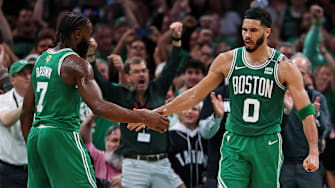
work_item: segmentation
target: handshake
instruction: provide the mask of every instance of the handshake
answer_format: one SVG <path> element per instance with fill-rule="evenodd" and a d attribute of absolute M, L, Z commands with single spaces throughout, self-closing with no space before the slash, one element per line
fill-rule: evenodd
<path fill-rule="evenodd" d="M 141 123 L 128 123 L 127 128 L 132 131 L 134 128 L 137 133 L 139 131 L 146 126 L 151 129 L 159 132 L 162 133 L 168 130 L 169 126 L 169 120 L 164 115 L 164 111 L 165 113 L 166 109 L 161 110 L 157 109 L 152 110 L 144 109 L 135 109 L 133 110 L 137 112 L 142 114 L 141 115 L 144 119 L 145 120 Z"/>

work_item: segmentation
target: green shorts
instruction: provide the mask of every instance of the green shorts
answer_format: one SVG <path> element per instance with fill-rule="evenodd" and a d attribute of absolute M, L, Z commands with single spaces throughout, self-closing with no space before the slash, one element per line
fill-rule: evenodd
<path fill-rule="evenodd" d="M 280 133 L 250 137 L 251 136 L 242 136 L 230 132 L 226 132 L 223 138 L 221 149 L 221 156 L 218 177 L 218 188 L 246 188 L 250 182 L 254 188 L 279 188 L 279 179 L 281 167 L 283 162 L 282 145 L 282 139 Z"/>
<path fill-rule="evenodd" d="M 46 188 L 50 187 L 55 188 L 96 188 L 96 183 L 93 167 L 86 148 L 78 132 L 69 131 L 57 128 L 52 128 L 48 127 L 44 128 L 38 128 L 32 127 L 29 134 L 27 143 L 28 157 L 28 188 Z"/>

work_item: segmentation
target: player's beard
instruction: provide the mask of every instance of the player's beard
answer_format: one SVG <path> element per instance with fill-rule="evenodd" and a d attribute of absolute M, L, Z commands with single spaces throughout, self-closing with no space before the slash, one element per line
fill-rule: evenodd
<path fill-rule="evenodd" d="M 258 47 L 264 43 L 264 32 L 263 35 L 258 39 L 257 40 L 254 48 L 247 48 L 246 46 L 246 50 L 249 52 L 253 52 L 258 49 Z"/>
<path fill-rule="evenodd" d="M 77 46 L 77 50 L 76 51 L 79 56 L 83 58 L 86 58 L 86 56 L 89 46 L 89 42 L 87 40 L 83 39 L 82 40 Z"/>
<path fill-rule="evenodd" d="M 121 169 L 122 167 L 123 156 L 115 152 L 115 150 L 112 151 L 108 152 L 105 153 L 105 155 L 106 161 L 115 168 L 117 169 Z"/>

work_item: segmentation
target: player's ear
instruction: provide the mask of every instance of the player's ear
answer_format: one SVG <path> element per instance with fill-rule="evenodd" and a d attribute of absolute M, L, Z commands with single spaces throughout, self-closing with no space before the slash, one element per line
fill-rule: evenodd
<path fill-rule="evenodd" d="M 81 30 L 78 29 L 74 31 L 73 34 L 76 40 L 79 40 L 81 35 Z"/>
<path fill-rule="evenodd" d="M 266 28 L 265 31 L 266 38 L 269 38 L 271 33 L 271 28 Z"/>

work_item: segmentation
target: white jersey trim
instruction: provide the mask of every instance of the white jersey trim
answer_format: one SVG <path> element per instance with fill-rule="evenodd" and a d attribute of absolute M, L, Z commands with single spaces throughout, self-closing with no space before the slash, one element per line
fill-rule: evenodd
<path fill-rule="evenodd" d="M 279 142 L 279 153 L 278 160 L 277 175 L 277 188 L 280 188 L 280 183 L 279 179 L 281 167 L 282 161 L 282 152 L 283 154 L 282 149 L 282 138 L 280 134 L 281 133 L 277 133 L 278 138 Z"/>
<path fill-rule="evenodd" d="M 279 88 L 285 91 L 286 89 L 286 87 L 280 83 L 278 75 L 278 69 L 279 63 L 284 56 L 282 53 L 278 58 L 278 59 L 275 65 L 274 72 L 274 78 L 276 83 Z"/>
<path fill-rule="evenodd" d="M 75 140 L 77 146 L 81 154 L 82 160 L 85 170 L 89 183 L 91 184 L 93 188 L 97 188 L 96 184 L 93 178 L 92 177 L 90 170 L 85 153 L 85 152 L 81 144 L 80 140 L 79 133 L 74 131 L 73 133 Z"/>
<path fill-rule="evenodd" d="M 253 65 L 249 64 L 246 58 L 246 50 L 244 46 L 242 49 L 242 60 L 245 66 L 249 68 L 254 70 L 261 69 L 265 67 L 270 63 L 273 58 L 275 54 L 275 51 L 272 47 L 271 49 L 272 51 L 269 57 L 266 62 L 260 65 Z"/>
<path fill-rule="evenodd" d="M 229 80 L 230 80 L 230 78 L 234 70 L 235 64 L 236 64 L 236 60 L 238 52 L 238 48 L 234 50 L 234 53 L 232 62 L 229 73 L 228 74 L 226 79 Z"/>
<path fill-rule="evenodd" d="M 221 166 L 222 162 L 223 158 L 222 157 L 223 155 L 220 148 L 220 154 L 221 154 L 221 155 L 219 163 L 219 166 L 218 177 L 217 177 L 219 184 L 220 187 L 218 188 L 222 187 L 223 188 L 227 188 L 227 187 L 222 178 L 221 177 L 221 169 L 222 171 Z M 226 134 L 228 134 L 228 131 L 226 131 L 223 136 L 222 143 L 221 141 L 221 145 L 220 147 L 221 149 L 223 144 L 226 140 L 225 139 Z"/>
<path fill-rule="evenodd" d="M 50 54 L 54 54 L 58 53 L 68 50 L 74 51 L 70 48 L 64 48 L 60 50 L 57 50 L 57 52 L 54 48 L 50 48 L 46 51 Z"/>

